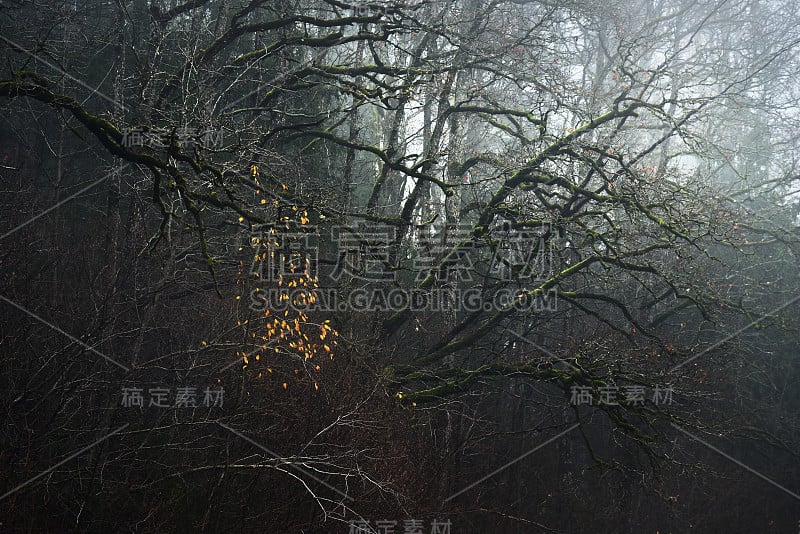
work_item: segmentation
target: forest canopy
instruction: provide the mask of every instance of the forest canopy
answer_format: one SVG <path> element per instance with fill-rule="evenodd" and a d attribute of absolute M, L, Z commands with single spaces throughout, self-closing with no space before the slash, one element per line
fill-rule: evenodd
<path fill-rule="evenodd" d="M 0 88 L 1 272 L 0 399 L 6 414 L 0 438 L 0 526 L 15 531 L 392 532 L 795 532 L 800 494 L 800 385 L 797 256 L 800 251 L 799 18 L 794 2 L 766 0 L 593 2 L 533 0 L 421 0 L 357 3 L 334 0 L 130 0 L 27 3 L 0 2 Z"/>

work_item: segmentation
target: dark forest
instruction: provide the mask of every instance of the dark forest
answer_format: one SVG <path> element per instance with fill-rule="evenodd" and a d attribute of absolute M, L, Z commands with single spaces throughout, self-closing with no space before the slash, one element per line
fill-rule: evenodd
<path fill-rule="evenodd" d="M 458 534 L 485 533 L 796 533 L 800 532 L 800 21 L 797 2 L 784 0 L 423 0 L 356 2 L 333 0 L 1 0 L 0 16 L 0 533 L 120 532 Z"/>

